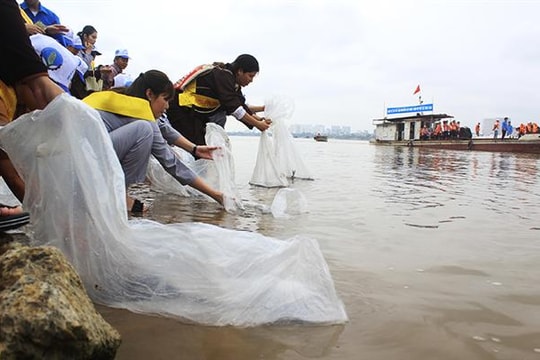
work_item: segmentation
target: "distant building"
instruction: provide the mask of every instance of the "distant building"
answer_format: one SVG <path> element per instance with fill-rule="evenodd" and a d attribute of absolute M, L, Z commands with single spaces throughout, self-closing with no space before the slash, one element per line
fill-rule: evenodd
<path fill-rule="evenodd" d="M 365 130 L 353 133 L 350 126 L 333 125 L 329 127 L 319 124 L 291 124 L 288 129 L 294 137 L 304 138 L 302 137 L 310 138 L 317 134 L 321 134 L 329 136 L 330 138 L 357 139 L 368 140 L 373 137 L 373 133 Z M 258 135 L 259 131 L 251 130 L 253 131 L 248 131 L 233 133 L 230 134 L 245 135 L 249 135 L 251 134 Z"/>

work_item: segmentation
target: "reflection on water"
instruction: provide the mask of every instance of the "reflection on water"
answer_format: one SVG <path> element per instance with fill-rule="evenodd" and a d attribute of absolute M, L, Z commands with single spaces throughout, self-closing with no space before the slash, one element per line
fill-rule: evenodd
<path fill-rule="evenodd" d="M 132 313 L 122 310 L 114 310 L 99 306 L 98 310 L 104 315 L 113 326 L 120 327 L 127 323 L 131 327 L 125 327 L 122 335 L 130 340 L 122 345 L 117 358 L 135 359 L 276 359 L 288 353 L 296 354 L 295 356 L 319 358 L 327 355 L 330 349 L 334 347 L 344 326 L 329 326 L 319 327 L 315 326 L 261 327 L 248 329 L 227 327 L 206 327 L 183 324 L 175 320 L 149 317 Z M 150 337 L 152 346 L 147 344 Z"/>
<path fill-rule="evenodd" d="M 361 141 L 342 141 L 330 139 L 328 143 L 318 143 L 310 139 L 296 139 L 305 161 L 317 178 L 313 181 L 295 181 L 292 186 L 306 197 L 309 212 L 288 219 L 276 218 L 263 210 L 270 205 L 277 190 L 248 186 L 256 158 L 257 138 L 233 137 L 232 142 L 236 166 L 236 179 L 247 210 L 241 214 L 228 214 L 204 198 L 185 198 L 156 193 L 144 187 L 138 190 L 142 197 L 155 203 L 147 216 L 163 223 L 198 221 L 283 238 L 301 234 L 317 239 L 328 263 L 339 293 L 346 307 L 351 322 L 342 327 L 265 327 L 253 329 L 211 328 L 181 324 L 174 320 L 131 314 L 122 311 L 102 308 L 101 312 L 122 333 L 124 341 L 118 359 L 255 359 L 292 359 L 311 358 L 334 359 L 540 359 L 540 243 L 540 183 L 538 173 L 540 157 L 535 155 L 433 150 L 376 146 Z"/>

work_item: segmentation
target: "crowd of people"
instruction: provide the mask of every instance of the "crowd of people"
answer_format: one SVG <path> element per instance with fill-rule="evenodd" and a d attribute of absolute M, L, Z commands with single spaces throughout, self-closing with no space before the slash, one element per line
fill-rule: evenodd
<path fill-rule="evenodd" d="M 421 129 L 420 132 L 420 140 L 429 140 L 433 139 L 440 140 L 454 139 L 467 138 L 468 134 L 465 134 L 464 130 L 461 126 L 460 121 L 452 120 L 453 121 L 443 120 L 444 121 L 439 121 L 433 124 L 433 127 L 429 127 L 426 123 Z"/>
<path fill-rule="evenodd" d="M 4 34 L 15 34 L 0 40 L 1 57 L 0 64 L 0 121 L 3 126 L 24 113 L 37 109 L 42 109 L 58 95 L 68 93 L 97 110 L 108 131 L 125 176 L 127 209 L 132 213 L 142 213 L 149 209 L 147 205 L 127 195 L 128 185 L 145 181 L 147 165 L 152 154 L 164 169 L 183 185 L 189 185 L 223 205 L 223 194 L 209 185 L 186 166 L 170 147 L 178 146 L 198 158 L 211 159 L 216 147 L 206 145 L 204 136 L 207 122 L 212 122 L 224 127 L 227 116 L 231 115 L 249 127 L 265 132 L 272 121 L 258 115 L 265 107 L 248 105 L 241 89 L 250 84 L 259 72 L 259 63 L 253 55 L 243 54 L 230 63 L 217 62 L 196 68 L 175 84 L 160 70 L 149 70 L 132 79 L 125 71 L 130 59 L 127 49 L 117 49 L 112 64 L 95 66 L 96 57 L 102 54 L 96 48 L 98 32 L 91 24 L 76 32 L 61 23 L 59 17 L 36 0 L 25 0 L 20 5 L 14 0 L 0 0 L 0 28 Z M 22 202 L 24 198 L 24 183 L 11 163 L 8 155 L 0 149 L 0 174 L 14 195 Z M 5 220 L 20 219 L 12 228 L 28 223 L 28 215 L 23 209 L 0 204 L 0 225 Z"/>
<path fill-rule="evenodd" d="M 527 134 L 536 134 L 540 133 L 539 129 L 538 124 L 534 122 L 522 123 L 517 127 L 513 126 L 510 119 L 508 117 L 504 117 L 502 122 L 502 124 L 498 118 L 494 121 L 492 129 L 493 136 L 494 140 L 499 138 L 499 129 L 500 131 L 502 141 L 506 138 L 519 138 Z M 475 131 L 477 136 L 480 136 L 480 122 L 476 126 Z"/>
<path fill-rule="evenodd" d="M 424 124 L 420 131 L 420 140 L 438 140 L 461 139 L 471 139 L 473 134 L 468 127 L 462 127 L 459 121 L 454 120 L 450 121 L 443 120 L 434 123 L 430 126 Z M 501 123 L 500 119 L 495 119 L 491 128 L 493 139 L 498 139 L 500 133 L 500 139 L 504 140 L 506 138 L 519 138 L 524 135 L 529 134 L 540 134 L 540 130 L 538 124 L 534 122 L 522 123 L 517 127 L 514 127 L 508 117 L 504 117 Z M 478 121 L 474 127 L 474 134 L 477 138 L 482 136 L 481 125 Z"/>

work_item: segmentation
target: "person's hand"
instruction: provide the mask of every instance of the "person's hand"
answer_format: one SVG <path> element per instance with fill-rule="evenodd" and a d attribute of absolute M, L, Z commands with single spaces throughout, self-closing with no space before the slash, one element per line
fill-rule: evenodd
<path fill-rule="evenodd" d="M 112 71 L 111 66 L 108 65 L 104 65 L 99 67 L 99 71 L 102 73 L 110 73 Z"/>
<path fill-rule="evenodd" d="M 209 146 L 203 145 L 201 146 L 197 146 L 196 149 L 195 153 L 196 157 L 204 159 L 212 160 L 213 158 L 213 152 L 218 149 L 220 148 L 216 146 Z"/>
<path fill-rule="evenodd" d="M 262 132 L 267 130 L 270 127 L 271 121 L 272 120 L 263 118 L 263 120 L 259 121 L 258 121 L 255 123 L 255 127 Z"/>
<path fill-rule="evenodd" d="M 59 24 L 52 24 L 54 25 L 50 25 L 46 26 L 45 31 L 46 34 L 51 36 L 54 35 L 66 33 L 70 30 L 66 26 Z"/>
<path fill-rule="evenodd" d="M 28 34 L 28 35 L 43 34 L 46 32 L 39 26 L 34 24 L 25 24 L 26 30 Z"/>

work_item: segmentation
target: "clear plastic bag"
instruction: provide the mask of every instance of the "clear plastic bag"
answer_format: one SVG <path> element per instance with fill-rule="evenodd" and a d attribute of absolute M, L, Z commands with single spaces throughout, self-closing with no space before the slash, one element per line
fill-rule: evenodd
<path fill-rule="evenodd" d="M 192 155 L 177 147 L 173 147 L 173 151 L 182 161 L 187 166 L 203 179 L 212 187 L 221 191 L 224 195 L 224 206 L 227 212 L 234 213 L 244 208 L 237 190 L 234 178 L 234 161 L 231 150 L 229 138 L 223 128 L 213 123 L 207 123 L 205 139 L 208 146 L 216 146 L 220 148 L 213 152 L 213 160 L 199 159 L 195 161 Z M 148 167 L 147 174 L 147 179 L 150 181 L 152 189 L 166 193 L 186 196 L 202 194 L 188 186 L 181 185 L 176 179 L 166 172 L 156 159 L 151 157 Z"/>
<path fill-rule="evenodd" d="M 307 201 L 304 195 L 299 191 L 295 189 L 287 188 L 283 188 L 278 191 L 275 196 L 272 203 L 270 208 L 273 216 L 277 218 L 288 218 L 293 215 L 297 215 L 309 212 L 307 211 Z"/>
<path fill-rule="evenodd" d="M 123 173 L 108 134 L 97 112 L 76 99 L 65 94 L 58 97 L 43 110 L 24 115 L 0 130 L 0 141 L 26 183 L 25 208 L 30 212 L 34 243 L 59 247 L 78 271 L 91 298 L 97 303 L 144 313 L 158 314 L 201 324 L 218 326 L 229 325 L 245 327 L 273 323 L 302 322 L 321 324 L 335 324 L 347 321 L 346 311 L 336 293 L 331 275 L 316 240 L 304 236 L 281 240 L 250 232 L 232 230 L 200 223 L 162 224 L 147 219 L 127 220 Z"/>
<path fill-rule="evenodd" d="M 286 97 L 280 96 L 275 96 L 265 101 L 265 116 L 271 119 L 272 123 L 269 129 L 261 134 L 256 164 L 249 184 L 267 187 L 285 187 L 289 185 L 288 178 L 313 179 L 313 178 L 295 145 L 293 137 L 287 128 L 286 121 L 290 119 L 294 111 L 294 106 L 292 100 Z"/>

